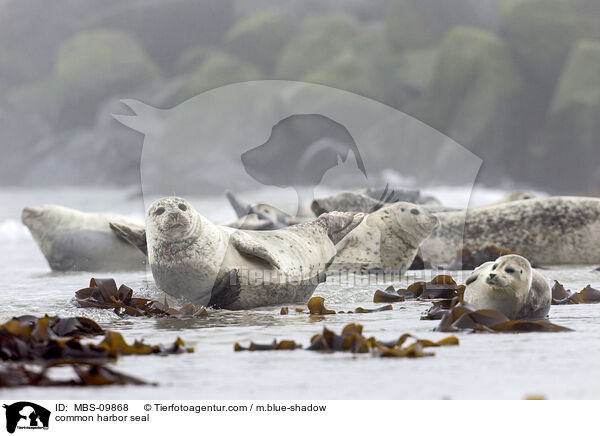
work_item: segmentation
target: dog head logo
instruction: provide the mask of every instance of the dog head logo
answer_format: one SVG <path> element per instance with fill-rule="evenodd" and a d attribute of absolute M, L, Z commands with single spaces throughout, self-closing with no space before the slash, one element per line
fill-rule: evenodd
<path fill-rule="evenodd" d="M 22 429 L 47 429 L 49 426 L 49 421 L 51 412 L 43 407 L 33 403 L 24 401 L 22 402 L 17 402 L 10 405 L 4 405 L 6 417 L 6 428 L 9 433 L 14 433 L 17 428 Z"/>
<path fill-rule="evenodd" d="M 282 203 L 294 204 L 299 200 L 310 205 L 313 192 L 321 186 L 352 185 L 358 187 L 381 182 L 385 174 L 393 174 L 392 179 L 442 185 L 459 181 L 466 185 L 473 184 L 481 163 L 480 159 L 452 140 L 412 117 L 381 103 L 346 91 L 309 83 L 274 80 L 265 80 L 231 84 L 204 92 L 170 109 L 159 109 L 134 100 L 121 101 L 135 113 L 131 115 L 113 115 L 119 122 L 145 135 L 140 166 L 142 189 L 145 198 L 176 195 L 182 196 L 219 195 L 226 191 L 261 192 L 266 186 L 280 198 Z M 464 202 L 468 206 L 469 197 L 465 195 Z"/>

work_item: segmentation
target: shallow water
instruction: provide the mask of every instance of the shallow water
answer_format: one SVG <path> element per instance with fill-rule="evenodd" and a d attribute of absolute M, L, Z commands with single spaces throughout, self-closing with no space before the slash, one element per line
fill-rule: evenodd
<path fill-rule="evenodd" d="M 46 203 L 57 203 L 85 210 L 110 210 L 142 219 L 142 200 L 133 194 L 113 191 L 74 192 L 64 191 L 0 191 L 1 204 L 5 206 L 0 215 L 0 320 L 23 314 L 91 317 L 104 327 L 123 333 L 126 340 L 143 339 L 148 343 L 170 343 L 179 335 L 196 353 L 164 357 L 155 356 L 121 357 L 115 367 L 123 372 L 159 383 L 159 387 L 35 388 L 0 390 L 0 396 L 7 398 L 97 399 L 142 398 L 189 399 L 481 399 L 518 399 L 530 394 L 540 394 L 553 399 L 600 398 L 600 367 L 595 363 L 600 356 L 600 305 L 552 306 L 551 321 L 576 330 L 568 333 L 483 334 L 459 333 L 460 346 L 432 349 L 436 356 L 422 359 L 378 359 L 369 355 L 321 354 L 302 350 L 271 352 L 232 352 L 235 341 L 247 346 L 250 341 L 266 343 L 276 339 L 292 339 L 307 346 L 312 335 L 321 331 L 324 326 L 339 332 L 346 323 L 355 322 L 364 324 L 364 335 L 393 340 L 403 333 L 436 340 L 449 335 L 432 331 L 437 322 L 418 320 L 430 303 L 415 301 L 395 303 L 393 311 L 365 314 L 341 314 L 315 318 L 293 310 L 300 305 L 291 305 L 289 315 L 279 315 L 280 306 L 244 311 L 211 311 L 207 319 L 181 320 L 123 318 L 105 310 L 77 308 L 72 301 L 75 291 L 87 285 L 92 273 L 52 273 L 27 231 L 18 221 L 21 207 Z M 348 311 L 358 307 L 373 308 L 372 297 L 375 290 L 386 285 L 372 284 L 349 286 L 331 281 L 320 285 L 315 294 L 325 297 L 327 308 Z M 556 267 L 541 272 L 549 280 L 559 279 L 568 289 L 579 290 L 588 284 L 600 286 L 600 274 L 590 266 L 564 268 Z M 163 294 L 154 288 L 151 278 L 143 272 L 112 274 L 118 284 L 125 283 L 136 290 L 136 294 L 162 300 Z M 224 220 L 232 217 L 227 205 L 220 197 L 193 201 L 198 210 L 215 219 Z M 499 191 L 479 191 L 473 198 L 479 202 L 492 201 L 503 194 Z M 453 189 L 434 190 L 451 204 Z"/>

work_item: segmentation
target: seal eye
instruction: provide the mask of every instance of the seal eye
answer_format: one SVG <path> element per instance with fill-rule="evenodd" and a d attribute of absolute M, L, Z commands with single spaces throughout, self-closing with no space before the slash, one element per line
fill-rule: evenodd
<path fill-rule="evenodd" d="M 159 207 L 159 209 L 158 207 L 154 213 L 154 215 L 159 216 L 157 215 L 161 215 L 165 212 L 165 208 L 163 207 Z"/>
<path fill-rule="evenodd" d="M 187 207 L 182 203 L 181 202 L 178 206 L 179 209 L 183 211 L 186 211 L 187 209 Z"/>
<path fill-rule="evenodd" d="M 505 267 L 505 272 L 509 274 L 513 274 L 515 271 L 516 270 L 511 267 L 507 267 L 506 269 Z"/>
<path fill-rule="evenodd" d="M 410 213 L 414 215 L 418 215 L 421 213 L 416 209 L 411 209 Z"/>
<path fill-rule="evenodd" d="M 496 270 L 498 266 L 498 264 L 494 264 L 492 268 L 492 270 Z"/>

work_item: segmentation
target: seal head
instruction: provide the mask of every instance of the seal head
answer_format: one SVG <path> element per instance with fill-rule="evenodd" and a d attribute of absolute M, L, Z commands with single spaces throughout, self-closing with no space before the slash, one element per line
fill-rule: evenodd
<path fill-rule="evenodd" d="M 533 272 L 529 260 L 517 255 L 507 255 L 499 258 L 494 262 L 488 262 L 479 267 L 466 281 L 467 286 L 463 299 L 476 310 L 487 309 L 493 309 L 501 312 L 511 319 L 517 319 L 526 303 L 533 281 Z"/>

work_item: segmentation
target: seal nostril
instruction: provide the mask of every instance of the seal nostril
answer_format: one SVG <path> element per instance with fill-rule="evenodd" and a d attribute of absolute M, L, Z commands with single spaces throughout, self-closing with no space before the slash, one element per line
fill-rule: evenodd
<path fill-rule="evenodd" d="M 493 278 L 492 279 L 496 277 L 496 274 L 494 273 L 490 273 L 489 276 L 489 278 Z"/>

